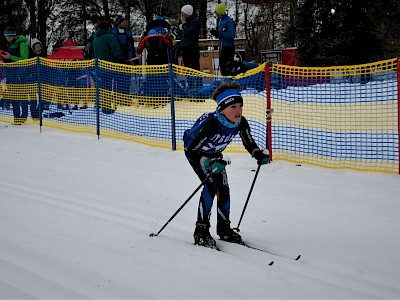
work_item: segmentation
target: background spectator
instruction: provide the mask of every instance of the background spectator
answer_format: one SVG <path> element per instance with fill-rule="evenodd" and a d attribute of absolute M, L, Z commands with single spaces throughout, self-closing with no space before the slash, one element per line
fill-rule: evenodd
<path fill-rule="evenodd" d="M 119 44 L 122 53 L 124 58 L 124 62 L 129 64 L 133 64 L 136 60 L 131 60 L 136 57 L 136 52 L 135 50 L 133 37 L 131 32 L 128 27 L 128 22 L 123 16 L 118 16 L 115 22 L 115 26 L 111 29 L 111 33 L 115 36 Z"/>
<path fill-rule="evenodd" d="M 171 25 L 166 21 L 164 16 L 156 16 L 155 19 L 150 22 L 149 23 L 146 27 L 146 31 L 147 33 L 152 29 L 157 31 L 157 33 L 164 34 L 170 34 L 171 32 Z"/>
<path fill-rule="evenodd" d="M 180 19 L 181 23 L 178 28 L 181 30 L 181 40 L 176 44 L 177 49 L 182 55 L 183 63 L 185 67 L 188 67 L 196 70 L 200 70 L 200 65 L 199 61 L 200 55 L 200 51 L 198 43 L 199 41 L 200 28 L 201 24 L 197 17 L 193 13 L 193 7 L 190 5 L 184 5 L 181 9 Z"/>
<path fill-rule="evenodd" d="M 101 19 L 97 24 L 96 37 L 93 42 L 93 46 L 95 58 L 112 62 L 117 63 L 124 63 L 124 57 L 122 53 L 118 42 L 114 35 L 110 31 L 110 24 L 107 20 Z M 116 87 L 115 86 L 115 78 L 111 78 L 105 74 L 102 73 L 98 74 L 100 85 L 105 88 L 108 86 L 109 89 L 114 91 Z M 109 114 L 114 113 L 116 109 L 115 104 L 112 100 L 108 99 L 103 100 L 105 101 L 101 101 L 101 109 L 104 114 Z"/>
<path fill-rule="evenodd" d="M 223 3 L 219 3 L 215 8 L 215 12 L 219 20 L 217 30 L 212 30 L 212 34 L 217 38 L 219 38 L 219 62 L 221 73 L 222 75 L 226 76 L 230 75 L 228 74 L 226 65 L 228 61 L 233 61 L 234 59 L 235 51 L 234 40 L 236 32 L 235 24 L 233 19 L 226 14 L 226 5 Z"/>
<path fill-rule="evenodd" d="M 158 33 L 155 29 L 151 29 L 148 33 L 148 35 L 143 38 L 140 43 L 137 50 L 140 55 L 146 47 L 147 51 L 147 65 L 160 65 L 169 63 L 171 59 L 171 53 L 173 46 L 171 39 L 166 35 Z"/>
<path fill-rule="evenodd" d="M 29 47 L 27 43 L 28 39 L 22 35 L 17 35 L 15 27 L 7 27 L 4 32 L 4 35 L 8 43 L 8 48 L 6 52 L 2 50 L 1 54 L 5 63 L 17 62 L 29 58 Z M 12 106 L 13 107 L 14 125 L 20 125 L 26 122 L 28 114 L 28 104 L 29 100 L 20 99 L 18 100 L 11 100 Z M 21 84 L 21 80 L 26 76 L 26 72 L 23 72 L 22 68 L 11 68 L 6 70 L 7 84 Z"/>
<path fill-rule="evenodd" d="M 33 38 L 31 42 L 30 55 L 31 58 L 39 56 L 40 57 L 47 57 L 47 53 L 46 52 L 44 48 L 43 50 L 43 45 L 41 41 L 36 38 Z"/>
<path fill-rule="evenodd" d="M 30 58 L 41 57 L 47 57 L 47 54 L 44 48 L 42 43 L 39 39 L 35 38 L 33 38 L 31 42 L 30 53 Z M 38 101 L 36 99 L 30 101 L 30 109 L 32 118 L 37 119 L 39 119 L 40 114 L 40 110 Z M 45 102 L 44 104 L 42 101 L 42 110 L 45 109 L 49 109 L 49 102 Z M 36 76 L 36 72 L 33 73 L 32 76 Z"/>
<path fill-rule="evenodd" d="M 96 36 L 93 42 L 94 57 L 100 59 L 112 62 L 121 63 L 124 61 L 124 57 L 118 42 L 110 31 L 110 23 L 106 20 L 102 19 L 97 23 Z"/>

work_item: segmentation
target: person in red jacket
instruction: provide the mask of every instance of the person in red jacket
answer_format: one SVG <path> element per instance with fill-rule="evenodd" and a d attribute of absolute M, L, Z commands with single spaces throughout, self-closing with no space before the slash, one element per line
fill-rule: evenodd
<path fill-rule="evenodd" d="M 168 64 L 171 60 L 171 53 L 173 46 L 170 35 L 168 34 L 161 34 L 152 28 L 145 37 L 141 40 L 137 49 L 138 54 L 141 54 L 146 47 L 147 51 L 147 61 L 146 59 L 148 65 L 157 65 Z"/>

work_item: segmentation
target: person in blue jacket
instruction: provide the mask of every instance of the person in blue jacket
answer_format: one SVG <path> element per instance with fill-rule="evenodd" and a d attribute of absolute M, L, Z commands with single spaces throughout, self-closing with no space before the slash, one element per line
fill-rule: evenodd
<path fill-rule="evenodd" d="M 204 185 L 200 198 L 194 235 L 195 244 L 216 249 L 216 242 L 209 233 L 211 209 L 215 195 L 217 195 L 217 233 L 221 240 L 236 243 L 242 243 L 241 236 L 230 228 L 230 193 L 227 175 L 225 168 L 226 162 L 223 158 L 223 151 L 238 133 L 241 138 L 245 149 L 257 160 L 259 165 L 269 163 L 269 155 L 268 150 L 259 148 L 251 135 L 249 124 L 243 114 L 243 99 L 240 92 L 241 88 L 240 84 L 234 81 L 219 86 L 214 93 L 213 98 L 217 103 L 216 111 L 203 114 L 190 129 L 185 130 L 183 138 L 185 154 L 190 164 L 200 180 L 204 181 L 209 174 L 211 175 Z"/>
<path fill-rule="evenodd" d="M 137 64 L 138 61 L 133 58 L 136 58 L 136 54 L 133 37 L 131 32 L 128 27 L 128 20 L 121 16 L 117 16 L 115 21 L 114 26 L 111 30 L 111 32 L 116 38 L 119 44 L 122 53 L 124 57 L 124 63 L 129 64 Z"/>
<path fill-rule="evenodd" d="M 226 5 L 223 3 L 219 3 L 215 8 L 215 12 L 219 20 L 218 25 L 218 29 L 213 29 L 211 32 L 215 37 L 219 39 L 219 63 L 221 74 L 224 76 L 228 76 L 226 65 L 228 61 L 232 61 L 234 59 L 235 51 L 234 40 L 236 33 L 235 23 L 233 19 L 226 14 Z"/>

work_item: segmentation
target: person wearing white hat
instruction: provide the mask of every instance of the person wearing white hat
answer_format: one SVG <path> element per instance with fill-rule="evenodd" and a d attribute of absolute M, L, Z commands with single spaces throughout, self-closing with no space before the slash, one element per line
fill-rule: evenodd
<path fill-rule="evenodd" d="M 199 40 L 200 30 L 201 25 L 200 22 L 194 13 L 193 7 L 190 5 L 184 5 L 181 9 L 180 19 L 181 23 L 178 28 L 181 30 L 180 38 L 180 42 L 176 46 L 177 50 L 181 52 L 184 66 L 197 70 L 200 70 L 200 65 L 199 61 L 200 55 L 200 49 L 198 44 Z"/>
<path fill-rule="evenodd" d="M 29 106 L 31 114 L 32 119 L 36 121 L 40 120 L 40 107 L 42 111 L 49 108 L 49 102 L 45 101 L 39 102 L 35 99 L 31 99 L 29 102 Z M 44 57 L 44 59 L 47 55 L 42 43 L 39 39 L 35 38 L 34 37 L 31 41 L 30 46 L 31 44 L 29 57 L 31 58 Z"/>
<path fill-rule="evenodd" d="M 193 13 L 193 7 L 190 5 L 185 5 L 181 8 L 181 12 L 187 14 L 185 15 L 191 16 Z"/>
<path fill-rule="evenodd" d="M 31 47 L 30 52 L 31 50 L 30 56 L 31 58 L 39 56 L 42 57 L 46 57 L 47 55 L 45 50 L 44 52 L 44 50 L 42 42 L 38 39 L 37 38 L 33 38 L 31 42 Z"/>

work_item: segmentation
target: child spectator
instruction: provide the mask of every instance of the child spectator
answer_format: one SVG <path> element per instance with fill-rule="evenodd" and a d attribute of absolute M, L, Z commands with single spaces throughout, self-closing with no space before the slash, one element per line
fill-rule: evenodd
<path fill-rule="evenodd" d="M 43 45 L 41 41 L 36 38 L 33 38 L 31 42 L 30 55 L 31 58 L 39 56 L 40 57 L 44 57 L 44 59 L 47 55 L 46 52 L 43 48 Z"/>

